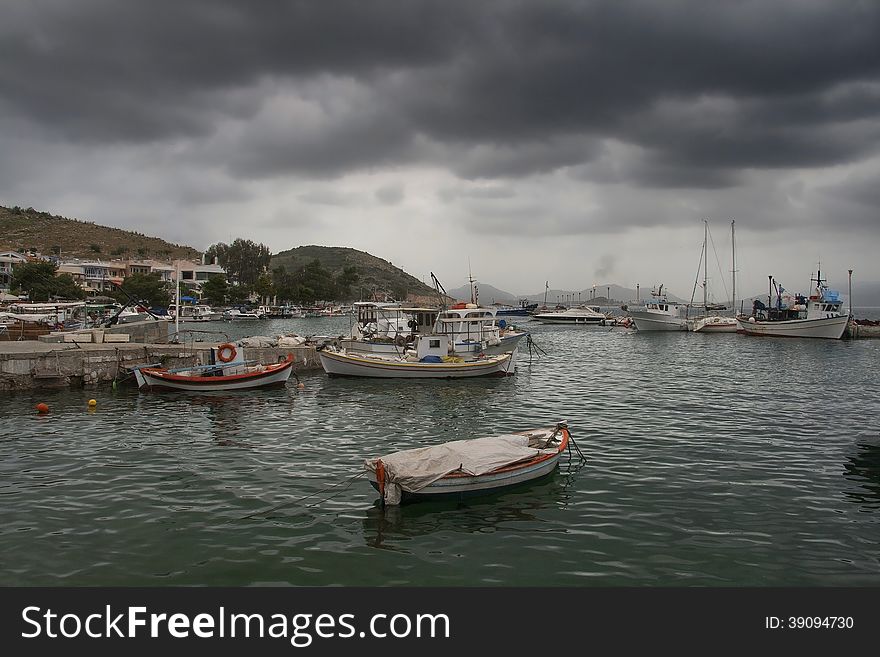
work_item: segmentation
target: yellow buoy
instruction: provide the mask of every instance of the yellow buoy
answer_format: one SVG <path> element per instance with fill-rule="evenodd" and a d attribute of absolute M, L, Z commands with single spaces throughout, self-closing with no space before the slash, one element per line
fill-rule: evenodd
<path fill-rule="evenodd" d="M 88 406 L 90 407 L 94 407 L 97 405 L 97 401 L 94 399 L 90 399 L 88 402 Z"/>

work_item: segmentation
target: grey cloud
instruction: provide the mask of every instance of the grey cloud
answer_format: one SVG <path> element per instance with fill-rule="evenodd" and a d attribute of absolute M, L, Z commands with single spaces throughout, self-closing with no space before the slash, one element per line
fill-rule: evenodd
<path fill-rule="evenodd" d="M 205 151 L 223 160 L 234 175 L 258 178 L 289 174 L 331 177 L 353 170 L 411 162 L 437 163 L 466 178 L 518 177 L 589 163 L 600 156 L 595 140 L 609 137 L 644 149 L 645 163 L 618 170 L 622 180 L 637 186 L 718 187 L 738 184 L 742 168 L 817 167 L 861 159 L 877 151 L 880 4 L 851 1 L 706 3 L 701 1 L 639 2 L 357 2 L 265 2 L 257 9 L 237 2 L 127 3 L 93 0 L 70 2 L 13 3 L 0 26 L 0 112 L 25 118 L 61 139 L 101 143 L 183 140 L 212 143 Z M 291 120 L 266 123 L 267 82 L 294 97 L 319 78 L 351 81 L 369 91 L 351 111 L 334 114 L 326 96 L 312 99 L 330 114 L 314 131 Z M 242 123 L 237 139 L 223 138 L 229 121 Z M 669 101 L 691 110 L 676 116 L 662 112 Z M 705 98 L 722 98 L 727 105 L 721 112 Z M 424 141 L 442 148 L 422 148 Z"/>

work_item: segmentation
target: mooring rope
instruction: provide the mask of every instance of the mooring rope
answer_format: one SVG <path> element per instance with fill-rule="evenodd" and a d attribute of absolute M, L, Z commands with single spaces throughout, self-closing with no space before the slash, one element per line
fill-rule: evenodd
<path fill-rule="evenodd" d="M 328 491 L 346 482 L 345 486 L 326 498 L 317 501 L 311 504 L 305 505 L 306 509 L 329 500 L 339 493 L 345 490 L 357 479 L 368 473 L 364 470 L 346 480 L 337 483 L 304 497 L 289 501 L 262 511 L 255 512 L 242 517 L 243 520 L 252 518 L 274 512 L 288 506 L 299 503 Z"/>

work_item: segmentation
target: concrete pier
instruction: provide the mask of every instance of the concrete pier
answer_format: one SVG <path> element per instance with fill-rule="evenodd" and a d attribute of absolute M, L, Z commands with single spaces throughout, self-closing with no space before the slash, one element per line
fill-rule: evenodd
<path fill-rule="evenodd" d="M 182 344 L 105 343 L 97 344 L 47 343 L 35 341 L 0 342 L 0 391 L 53 387 L 76 386 L 93 387 L 103 383 L 132 380 L 129 374 L 131 368 L 137 365 L 159 364 L 169 368 L 209 364 L 212 343 Z M 265 364 L 274 364 L 291 352 L 294 356 L 294 372 L 322 369 L 314 346 L 288 347 L 244 348 L 246 358 Z"/>

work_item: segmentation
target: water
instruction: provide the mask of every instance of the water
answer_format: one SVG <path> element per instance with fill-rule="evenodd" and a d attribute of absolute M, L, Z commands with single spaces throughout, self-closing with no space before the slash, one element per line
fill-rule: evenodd
<path fill-rule="evenodd" d="M 529 324 L 536 342 L 550 354 L 529 362 L 526 351 L 513 378 L 459 381 L 387 381 L 330 379 L 319 372 L 301 377 L 306 387 L 235 394 L 144 394 L 131 389 L 68 390 L 3 396 L 0 408 L 0 574 L 5 585 L 456 585 L 819 586 L 880 585 L 880 444 L 876 379 L 880 341 L 766 340 L 735 335 L 641 334 L 621 330 Z M 589 463 L 518 491 L 464 503 L 427 503 L 382 510 L 364 478 L 349 481 L 364 459 L 399 449 L 550 424 L 566 418 Z M 314 333 L 334 334 L 348 319 L 311 320 Z M 249 324 L 247 332 L 272 334 L 294 321 L 272 326 Z M 32 409 L 38 400 L 50 404 L 51 414 L 39 417 Z M 94 396 L 98 410 L 88 413 L 86 401 Z"/>

